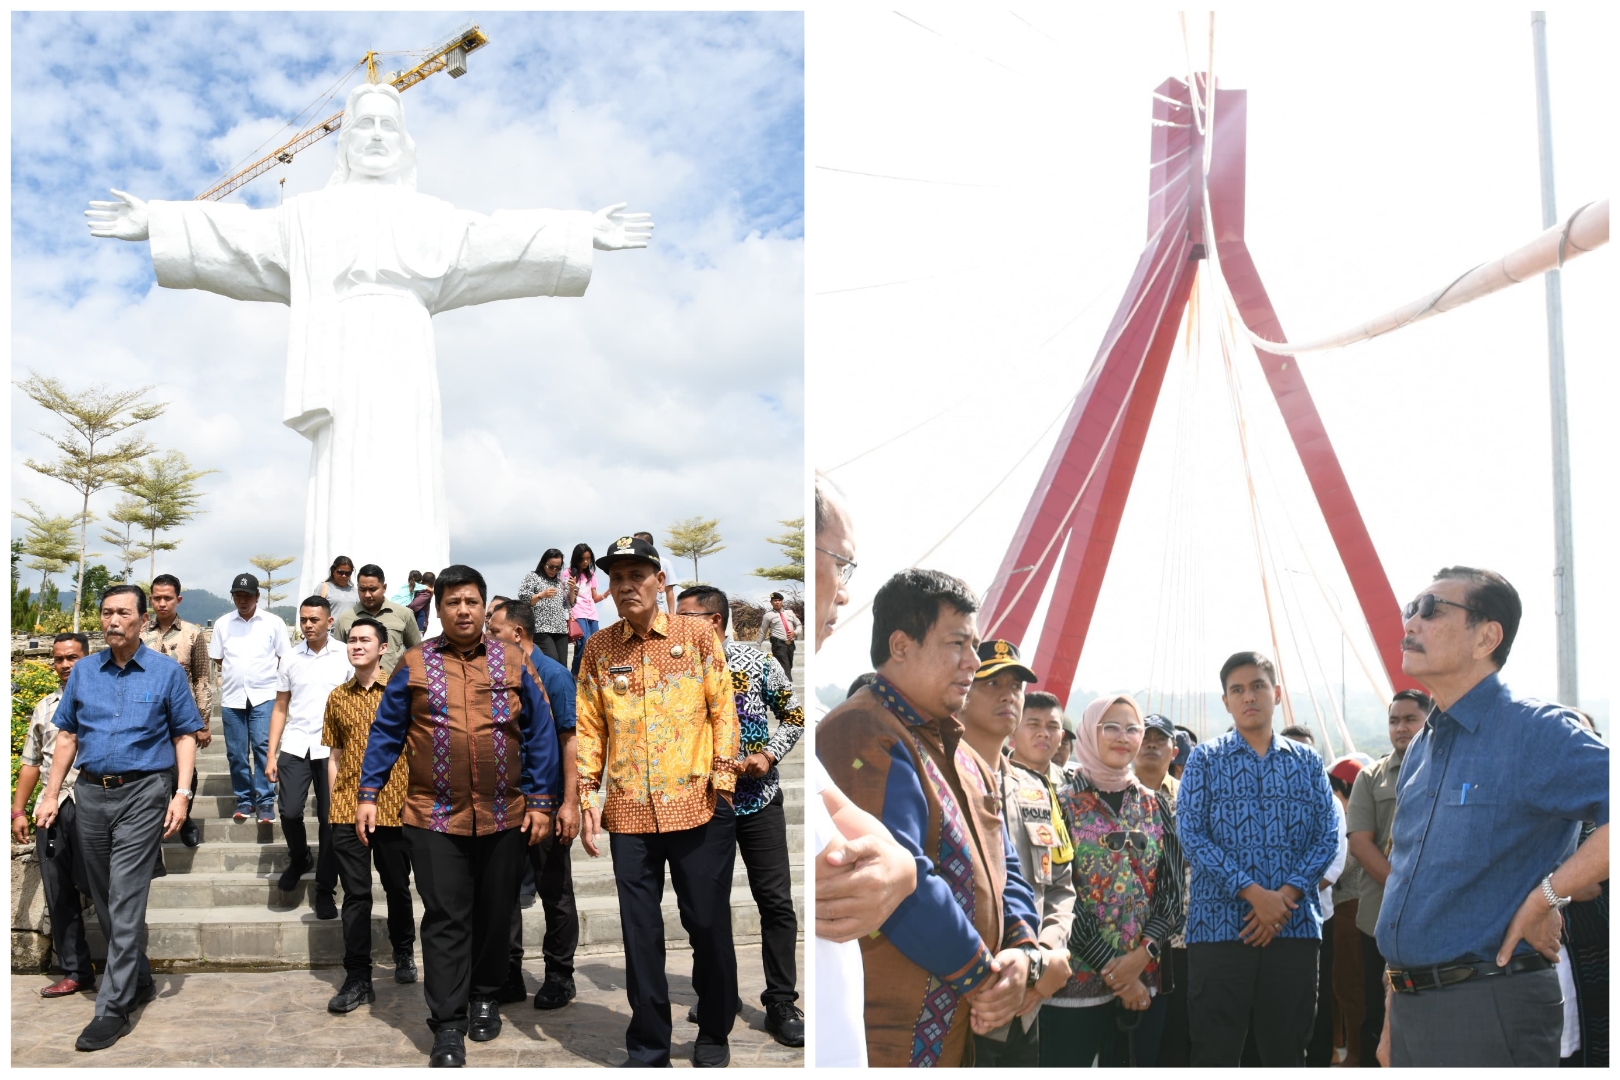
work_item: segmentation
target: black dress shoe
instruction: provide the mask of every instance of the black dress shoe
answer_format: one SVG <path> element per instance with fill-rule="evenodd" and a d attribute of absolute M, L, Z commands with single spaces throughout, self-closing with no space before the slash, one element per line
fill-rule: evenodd
<path fill-rule="evenodd" d="M 450 1027 L 438 1030 L 430 1056 L 430 1067 L 465 1067 L 466 1060 L 463 1033 Z"/>
<path fill-rule="evenodd" d="M 509 971 L 507 981 L 496 993 L 495 999 L 497 1003 L 504 1004 L 520 1003 L 528 998 L 526 986 L 521 968 L 516 968 Z"/>
<path fill-rule="evenodd" d="M 703 1043 L 699 1042 L 694 1047 L 691 1065 L 695 1068 L 725 1068 L 729 1066 L 730 1058 L 728 1044 L 724 1042 L 718 1043 Z"/>
<path fill-rule="evenodd" d="M 469 1005 L 469 1022 L 468 1037 L 475 1041 L 483 1042 L 493 1040 L 500 1034 L 502 1023 L 497 1002 L 493 1000 L 472 1000 Z"/>
<path fill-rule="evenodd" d="M 535 1009 L 552 1010 L 561 1008 L 576 996 L 575 984 L 572 977 L 548 972 L 543 984 L 536 993 L 533 1000 L 533 1005 Z"/>
<path fill-rule="evenodd" d="M 418 971 L 411 949 L 396 949 L 394 953 L 395 973 L 395 982 L 401 984 L 411 984 L 416 982 L 418 977 Z"/>
<path fill-rule="evenodd" d="M 278 888 L 283 892 L 292 892 L 297 888 L 302 875 L 314 867 L 315 863 L 313 856 L 306 853 L 303 858 L 292 861 L 289 866 L 280 876 L 278 880 Z"/>
<path fill-rule="evenodd" d="M 335 902 L 335 896 L 329 892 L 317 892 L 313 906 L 315 914 L 318 920 L 332 920 L 339 918 L 339 912 Z"/>
<path fill-rule="evenodd" d="M 371 982 L 368 978 L 355 974 L 350 974 L 337 994 L 329 1000 L 327 1011 L 338 1014 L 347 1014 L 363 1004 L 375 1003 L 375 993 Z"/>
<path fill-rule="evenodd" d="M 782 1001 L 770 1004 L 766 1007 L 765 1030 L 780 1044 L 791 1047 L 802 1047 L 804 1043 L 804 1033 L 803 1012 L 791 1002 Z"/>
<path fill-rule="evenodd" d="M 179 836 L 183 844 L 189 848 L 195 848 L 200 844 L 201 836 L 200 827 L 193 820 L 188 817 L 179 830 Z"/>
<path fill-rule="evenodd" d="M 125 1017 L 110 1014 L 96 1017 L 85 1027 L 75 1042 L 75 1048 L 80 1051 L 94 1051 L 110 1047 L 133 1028 Z"/>

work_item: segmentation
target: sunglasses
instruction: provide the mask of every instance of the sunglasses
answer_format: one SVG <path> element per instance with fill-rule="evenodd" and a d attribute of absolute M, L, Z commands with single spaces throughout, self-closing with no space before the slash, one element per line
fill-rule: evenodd
<path fill-rule="evenodd" d="M 854 572 L 858 565 L 855 561 L 830 550 L 817 546 L 814 550 L 828 555 L 838 561 L 838 577 L 841 586 L 847 586 L 852 578 Z"/>
<path fill-rule="evenodd" d="M 1115 723 L 1106 723 L 1101 725 L 1100 730 L 1101 734 L 1107 738 L 1118 739 L 1122 734 L 1132 738 L 1142 738 L 1145 728 L 1139 725 L 1122 726 Z"/>
<path fill-rule="evenodd" d="M 1124 831 L 1117 831 L 1105 834 L 1100 838 L 1105 846 L 1116 853 L 1124 851 L 1128 846 L 1144 854 L 1147 850 L 1151 838 L 1144 832 L 1133 830 L 1128 832 Z"/>
<path fill-rule="evenodd" d="M 1443 599 L 1427 592 L 1418 598 L 1406 604 L 1403 610 L 1404 618 L 1410 620 L 1415 614 L 1425 620 L 1432 619 L 1436 614 L 1437 605 L 1456 607 L 1481 617 L 1483 613 L 1466 605 Z"/>

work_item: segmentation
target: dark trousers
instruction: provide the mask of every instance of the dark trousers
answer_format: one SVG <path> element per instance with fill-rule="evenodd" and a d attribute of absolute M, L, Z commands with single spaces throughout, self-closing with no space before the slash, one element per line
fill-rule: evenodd
<path fill-rule="evenodd" d="M 1190 1063 L 1190 1042 L 1187 1011 L 1188 987 L 1187 952 L 1185 948 L 1170 948 L 1168 953 L 1173 991 L 1159 995 L 1165 1000 L 1164 1021 L 1156 1064 L 1161 1067 L 1187 1067 Z"/>
<path fill-rule="evenodd" d="M 702 826 L 669 833 L 611 834 L 610 841 L 626 955 L 627 993 L 632 1017 L 626 1032 L 626 1048 L 632 1061 L 657 1068 L 669 1065 L 672 1025 L 665 965 L 666 951 L 661 907 L 666 863 L 676 894 L 680 916 L 693 950 L 693 984 L 698 997 L 698 1044 L 725 1044 L 734 1021 L 738 993 L 729 896 L 737 848 L 734 812 L 725 799 L 718 799 L 714 817 Z"/>
<path fill-rule="evenodd" d="M 1188 944 L 1188 1011 L 1193 1067 L 1230 1067 L 1239 1065 L 1247 1033 L 1252 1029 L 1261 1064 L 1266 1067 L 1302 1067 L 1315 1016 L 1318 987 L 1317 972 L 1320 943 L 1317 939 L 1277 938 L 1265 947 L 1253 947 L 1238 941 Z"/>
<path fill-rule="evenodd" d="M 517 902 L 518 880 L 524 866 L 525 833 L 515 828 L 484 836 L 456 836 L 406 825 L 402 829 L 410 844 L 412 865 L 425 910 L 421 926 L 425 1000 L 430 1012 L 429 1027 L 436 1032 L 443 1028 L 467 1031 L 469 999 L 493 1000 L 504 982 L 507 968 L 506 930 Z"/>
<path fill-rule="evenodd" d="M 63 974 L 86 986 L 94 982 L 94 970 L 85 930 L 81 887 L 87 887 L 78 836 L 77 811 L 74 800 L 70 797 L 60 801 L 57 819 L 49 828 L 35 835 L 46 905 L 50 917 L 52 944 L 57 966 Z"/>
<path fill-rule="evenodd" d="M 525 874 L 532 873 L 536 891 L 540 897 L 546 925 L 542 948 L 546 974 L 572 978 L 579 937 L 579 921 L 574 896 L 571 867 L 572 843 L 559 845 L 554 828 L 541 842 L 528 847 Z M 524 955 L 522 939 L 522 910 L 514 905 L 511 921 L 508 972 L 518 974 Z"/>
<path fill-rule="evenodd" d="M 83 778 L 75 786 L 77 823 L 87 880 L 107 946 L 107 960 L 96 1000 L 96 1015 L 128 1016 L 138 989 L 152 985 L 150 965 L 145 952 L 147 904 L 154 860 L 161 842 L 165 813 L 174 789 L 174 770 L 170 768 L 108 790 Z"/>
<path fill-rule="evenodd" d="M 1121 1035 L 1112 1048 L 1111 1055 L 1105 1055 L 1101 1063 L 1105 1068 L 1109 1066 L 1151 1068 L 1159 1064 L 1159 1049 L 1167 1016 L 1169 999 L 1174 996 L 1161 993 L 1154 995 L 1148 1009 L 1139 1013 L 1121 1009 L 1122 1017 L 1115 1022 L 1122 1027 Z"/>
<path fill-rule="evenodd" d="M 1102 1005 L 1079 1007 L 1042 1006 L 1040 1012 L 1039 1065 L 1044 1068 L 1065 1067 L 1088 1068 L 1113 1058 L 1122 1033 L 1116 1020 L 1124 1010 L 1116 1000 Z"/>
<path fill-rule="evenodd" d="M 1385 991 L 1383 982 L 1386 965 L 1374 937 L 1360 932 L 1362 955 L 1362 977 L 1365 1012 L 1361 1032 L 1361 1067 L 1380 1067 L 1375 1052 L 1381 1038 L 1385 1015 Z"/>
<path fill-rule="evenodd" d="M 795 952 L 798 930 L 792 895 L 791 868 L 787 839 L 783 792 L 779 789 L 772 802 L 752 813 L 737 816 L 735 826 L 738 849 L 744 861 L 751 891 L 761 917 L 762 952 L 766 984 L 760 1000 L 767 1007 L 776 1002 L 794 1002 L 797 998 Z"/>
<path fill-rule="evenodd" d="M 568 633 L 535 633 L 535 642 L 544 655 L 557 662 L 566 666 L 568 662 L 567 650 L 569 642 Z"/>
<path fill-rule="evenodd" d="M 770 638 L 770 652 L 782 666 L 783 670 L 791 680 L 796 643 L 774 638 Z"/>
<path fill-rule="evenodd" d="M 1550 968 L 1539 971 L 1479 978 L 1445 988 L 1412 994 L 1393 994 L 1390 1004 L 1391 1067 L 1559 1067 L 1562 1029 L 1562 994 L 1556 970 Z"/>
<path fill-rule="evenodd" d="M 976 1034 L 972 1035 L 975 1068 L 1031 1068 L 1040 1066 L 1040 1025 L 1038 1021 L 1041 1013 L 1038 1009 L 1034 1015 L 1016 1019 L 1010 1024 L 1007 1040 L 999 1041 Z M 1023 1026 L 1027 1022 L 1031 1022 L 1028 1030 Z"/>
<path fill-rule="evenodd" d="M 1332 985 L 1333 975 L 1335 916 L 1323 922 L 1318 968 L 1316 1010 L 1310 1037 L 1306 1044 L 1306 1067 L 1330 1067 L 1334 1058 Z"/>
<path fill-rule="evenodd" d="M 328 760 L 324 758 L 296 757 L 280 751 L 277 759 L 279 804 L 282 825 L 292 863 L 297 864 L 309 855 L 307 832 L 303 816 L 307 798 L 312 787 L 315 796 L 319 850 L 316 865 L 316 892 L 330 895 L 335 891 L 338 873 L 332 841 L 332 829 L 329 823 L 329 791 Z"/>
<path fill-rule="evenodd" d="M 415 939 L 414 915 L 409 887 L 410 848 L 401 827 L 378 826 L 371 835 L 369 847 L 360 841 L 352 824 L 341 823 L 331 827 L 331 846 L 336 867 L 343 885 L 342 923 L 344 943 L 344 969 L 370 980 L 372 965 L 372 873 L 374 865 L 386 895 L 388 936 L 395 952 L 413 950 Z"/>

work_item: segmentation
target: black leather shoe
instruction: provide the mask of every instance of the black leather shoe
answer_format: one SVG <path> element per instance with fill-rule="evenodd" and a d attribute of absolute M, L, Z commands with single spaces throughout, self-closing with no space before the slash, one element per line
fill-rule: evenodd
<path fill-rule="evenodd" d="M 577 995 L 574 981 L 571 977 L 548 973 L 543 984 L 536 993 L 533 1000 L 533 1005 L 535 1009 L 550 1010 L 562 1008 Z"/>
<path fill-rule="evenodd" d="M 497 1002 L 493 1000 L 472 1000 L 469 1005 L 469 1022 L 468 1037 L 475 1041 L 483 1042 L 493 1040 L 500 1034 L 502 1023 Z"/>
<path fill-rule="evenodd" d="M 179 830 L 179 836 L 183 844 L 189 848 L 195 848 L 200 844 L 201 836 L 200 827 L 193 820 L 188 817 Z"/>
<path fill-rule="evenodd" d="M 316 917 L 320 920 L 332 920 L 339 918 L 339 912 L 335 902 L 335 898 L 332 893 L 324 892 L 317 892 L 313 906 Z"/>
<path fill-rule="evenodd" d="M 516 968 L 509 971 L 507 981 L 496 993 L 495 999 L 497 1003 L 504 1004 L 520 1003 L 528 998 L 526 986 L 521 968 Z"/>
<path fill-rule="evenodd" d="M 96 1017 L 85 1027 L 75 1042 L 75 1048 L 80 1051 L 94 1051 L 110 1047 L 133 1028 L 126 1018 L 110 1014 Z"/>
<path fill-rule="evenodd" d="M 463 1034 L 458 1029 L 444 1028 L 438 1031 L 430 1055 L 429 1067 L 464 1067 L 466 1062 Z"/>
<path fill-rule="evenodd" d="M 727 1068 L 730 1062 L 729 1047 L 727 1043 L 699 1043 L 694 1046 L 692 1064 L 694 1068 Z"/>
<path fill-rule="evenodd" d="M 418 977 L 418 971 L 412 951 L 408 949 L 396 949 L 394 953 L 395 973 L 395 982 L 401 984 L 411 984 L 416 982 Z"/>
<path fill-rule="evenodd" d="M 361 976 L 351 974 L 346 979 L 340 991 L 330 999 L 327 1008 L 330 1013 L 345 1014 L 354 1010 L 363 1004 L 375 1003 L 375 994 L 371 981 Z"/>
<path fill-rule="evenodd" d="M 306 853 L 303 858 L 293 861 L 278 879 L 278 888 L 283 892 L 291 892 L 296 889 L 303 874 L 314 868 L 314 857 Z"/>
<path fill-rule="evenodd" d="M 779 1044 L 791 1047 L 802 1047 L 804 1043 L 804 1033 L 803 1012 L 791 1002 L 776 1002 L 767 1006 L 764 1028 Z"/>

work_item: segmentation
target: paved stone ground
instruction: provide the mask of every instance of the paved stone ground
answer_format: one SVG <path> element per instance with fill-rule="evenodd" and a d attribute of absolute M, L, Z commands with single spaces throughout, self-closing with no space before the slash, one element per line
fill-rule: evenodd
<path fill-rule="evenodd" d="M 72 1041 L 94 1015 L 94 998 L 83 995 L 47 1001 L 36 992 L 55 978 L 13 974 L 11 982 L 11 1067 L 51 1066 L 230 1067 L 424 1066 L 431 1043 L 421 982 L 404 987 L 393 983 L 389 968 L 374 970 L 377 1003 L 341 1017 L 327 1013 L 324 1004 L 343 982 L 341 969 L 246 973 L 155 973 L 159 997 L 137 1012 L 133 1031 L 110 1049 L 94 1053 L 75 1052 Z M 504 1029 L 492 1043 L 467 1042 L 468 1067 L 556 1066 L 616 1066 L 626 1059 L 622 1040 L 629 1014 L 625 999 L 623 953 L 580 958 L 576 972 L 577 999 L 563 1009 L 544 1013 L 525 1003 L 502 1006 Z M 757 1001 L 764 984 L 759 946 L 738 948 L 739 980 L 744 1009 L 729 1037 L 733 1066 L 803 1068 L 804 1050 L 782 1047 L 763 1031 L 764 1015 Z M 674 1025 L 672 1059 L 678 1067 L 688 1067 L 697 1029 L 685 1020 L 686 1009 L 697 1001 L 690 984 L 691 951 L 673 948 L 668 961 Z M 539 985 L 541 965 L 526 965 L 530 996 Z M 804 960 L 801 946 L 797 959 L 802 983 Z"/>

